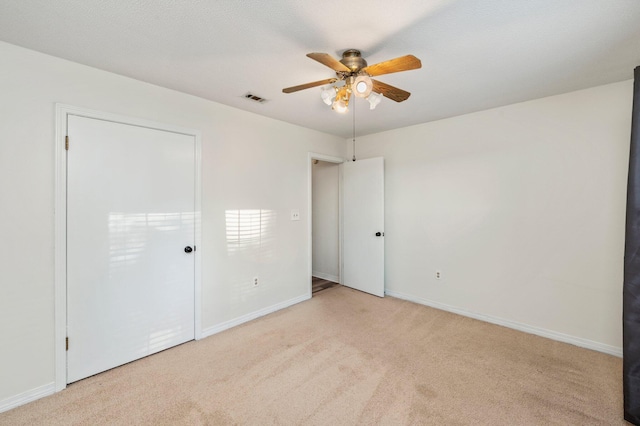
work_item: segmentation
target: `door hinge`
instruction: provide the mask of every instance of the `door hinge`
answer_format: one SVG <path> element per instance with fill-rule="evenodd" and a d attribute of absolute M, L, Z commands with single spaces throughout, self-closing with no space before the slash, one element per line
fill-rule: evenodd
<path fill-rule="evenodd" d="M 69 150 L 69 137 L 67 136 L 65 136 L 65 150 Z"/>
<path fill-rule="evenodd" d="M 66 337 L 66 351 L 70 350 L 69 349 L 69 339 L 70 338 Z"/>

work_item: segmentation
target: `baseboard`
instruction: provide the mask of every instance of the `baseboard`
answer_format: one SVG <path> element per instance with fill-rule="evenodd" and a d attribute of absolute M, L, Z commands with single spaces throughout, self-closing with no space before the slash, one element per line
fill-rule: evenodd
<path fill-rule="evenodd" d="M 277 311 L 307 300 L 311 298 L 311 291 L 310 293 L 261 309 L 242 316 L 202 330 L 202 338 L 210 336 L 255 319 Z"/>
<path fill-rule="evenodd" d="M 338 278 L 340 277 L 316 271 L 312 271 L 312 276 L 318 278 L 323 279 L 337 283 L 340 283 Z"/>
<path fill-rule="evenodd" d="M 487 315 L 477 313 L 445 304 L 413 296 L 398 292 L 386 290 L 385 294 L 390 296 L 446 311 L 513 329 L 527 333 L 536 335 L 558 341 L 620 357 L 622 357 L 622 348 L 609 345 L 578 337 L 573 336 L 513 321 Z"/>
<path fill-rule="evenodd" d="M 19 394 L 0 401 L 0 413 L 4 412 L 36 400 L 53 394 L 55 393 L 55 383 L 51 381 L 51 383 L 23 392 Z"/>

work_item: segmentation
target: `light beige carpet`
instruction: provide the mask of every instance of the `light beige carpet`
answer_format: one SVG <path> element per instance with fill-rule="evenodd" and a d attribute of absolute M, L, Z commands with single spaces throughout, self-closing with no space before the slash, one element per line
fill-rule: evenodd
<path fill-rule="evenodd" d="M 450 425 L 576 425 L 625 424 L 622 415 L 622 364 L 619 358 L 530 335 L 389 297 L 382 299 L 339 286 L 321 292 L 311 300 L 197 342 L 191 342 L 70 385 L 65 391 L 1 414 L 0 425 L 75 424 L 183 424 L 322 425 L 379 424 L 394 425 L 417 424 Z"/>

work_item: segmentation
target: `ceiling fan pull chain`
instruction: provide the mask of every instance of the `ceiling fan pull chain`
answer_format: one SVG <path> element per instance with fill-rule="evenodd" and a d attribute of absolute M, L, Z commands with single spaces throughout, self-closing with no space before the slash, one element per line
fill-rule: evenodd
<path fill-rule="evenodd" d="M 355 103 L 356 105 L 355 98 L 352 106 L 353 112 L 353 157 L 352 161 L 355 162 L 356 160 L 355 149 L 356 151 L 355 138 Z"/>

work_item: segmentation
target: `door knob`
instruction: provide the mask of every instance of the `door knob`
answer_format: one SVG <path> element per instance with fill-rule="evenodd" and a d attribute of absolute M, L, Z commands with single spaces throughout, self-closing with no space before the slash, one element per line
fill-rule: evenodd
<path fill-rule="evenodd" d="M 192 247 L 188 246 L 187 245 L 184 249 L 185 253 L 191 253 L 193 251 Z"/>
<path fill-rule="evenodd" d="M 376 232 L 375 236 L 378 237 L 383 236 L 384 234 L 380 232 Z"/>

